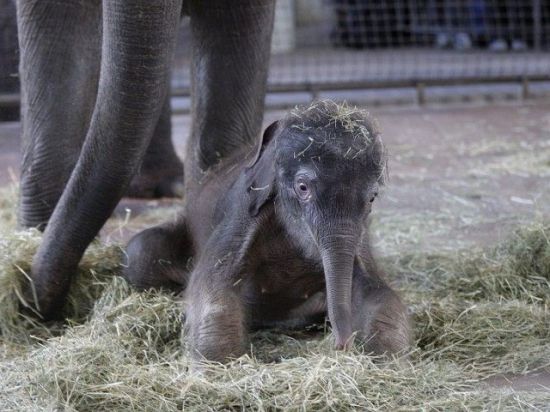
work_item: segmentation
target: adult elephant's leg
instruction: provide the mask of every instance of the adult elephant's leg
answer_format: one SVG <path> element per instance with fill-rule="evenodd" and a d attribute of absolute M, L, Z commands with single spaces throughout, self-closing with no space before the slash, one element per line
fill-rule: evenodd
<path fill-rule="evenodd" d="M 126 195 L 132 197 L 147 198 L 170 197 L 181 197 L 183 194 L 183 164 L 176 154 L 172 139 L 170 92 L 169 83 L 166 86 L 167 90 L 165 100 L 160 117 L 142 163 L 137 174 L 133 179 Z"/>
<path fill-rule="evenodd" d="M 19 213 L 19 224 L 23 227 L 45 227 L 59 199 L 77 161 L 90 121 L 96 97 L 100 65 L 101 41 L 101 4 L 100 0 L 81 1 L 19 0 L 17 6 L 19 36 L 20 40 L 20 67 L 22 106 L 23 152 Z"/>
<path fill-rule="evenodd" d="M 269 63 L 271 34 L 273 24 L 274 0 L 259 1 L 249 0 L 234 2 L 226 0 L 192 1 L 190 7 L 193 58 L 192 71 L 193 123 L 192 132 L 185 159 L 185 168 L 186 190 L 190 188 L 189 184 L 201 178 L 204 171 L 234 150 L 245 145 L 252 147 L 256 145 L 261 127 L 268 67 Z"/>
<path fill-rule="evenodd" d="M 44 233 L 44 237 L 32 264 L 32 276 L 38 300 L 38 309 L 45 318 L 52 317 L 63 304 L 70 280 L 86 248 L 109 216 L 126 190 L 131 179 L 141 162 L 159 118 L 166 91 L 164 86 L 168 79 L 182 0 L 151 1 L 147 0 L 131 0 L 107 1 L 103 3 L 103 27 L 102 58 L 97 99 L 88 132 L 76 167 Z"/>

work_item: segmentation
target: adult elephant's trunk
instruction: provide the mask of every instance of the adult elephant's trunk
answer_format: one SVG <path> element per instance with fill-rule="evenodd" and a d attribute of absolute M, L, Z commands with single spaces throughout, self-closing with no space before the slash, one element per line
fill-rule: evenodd
<path fill-rule="evenodd" d="M 333 226 L 320 237 L 320 246 L 326 281 L 328 313 L 335 338 L 336 349 L 346 349 L 351 343 L 352 330 L 351 309 L 352 279 L 353 267 L 358 235 L 356 228 L 351 225 L 343 224 L 336 227 Z"/>

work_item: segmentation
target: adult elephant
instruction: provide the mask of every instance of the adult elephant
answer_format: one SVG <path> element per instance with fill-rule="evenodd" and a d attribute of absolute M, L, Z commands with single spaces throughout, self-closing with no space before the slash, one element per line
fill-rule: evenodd
<path fill-rule="evenodd" d="M 18 0 L 18 24 L 21 52 L 20 68 L 21 76 L 24 149 L 19 217 L 21 227 L 44 227 L 44 238 L 32 262 L 32 277 L 37 298 L 37 308 L 45 319 L 54 317 L 62 306 L 73 274 L 85 250 L 108 218 L 125 192 L 147 153 L 153 158 L 168 159 L 174 154 L 169 142 L 169 77 L 178 24 L 182 12 L 190 15 L 192 36 L 192 109 L 193 125 L 186 156 L 193 156 L 193 166 L 185 169 L 185 180 L 197 181 L 227 152 L 240 145 L 253 146 L 261 126 L 273 20 L 274 0 L 231 2 L 227 0 L 196 0 L 182 5 L 182 0 L 54 0 Z"/>

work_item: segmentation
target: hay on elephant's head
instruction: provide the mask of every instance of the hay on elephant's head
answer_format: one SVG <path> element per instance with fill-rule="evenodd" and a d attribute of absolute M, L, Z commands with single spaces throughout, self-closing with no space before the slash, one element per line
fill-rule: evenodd
<path fill-rule="evenodd" d="M 372 143 L 374 137 L 380 133 L 378 123 L 370 114 L 367 110 L 347 104 L 346 102 L 338 103 L 331 100 L 318 100 L 306 106 L 296 106 L 289 114 L 286 120 L 298 129 L 307 130 L 314 128 L 330 129 L 333 128 L 341 128 L 346 132 L 354 136 L 354 140 L 360 140 L 367 145 Z"/>
<path fill-rule="evenodd" d="M 366 160 L 371 172 L 377 177 L 379 183 L 384 184 L 387 177 L 387 165 L 388 155 L 382 140 L 377 122 L 367 110 L 343 103 L 339 103 L 329 100 L 318 100 L 306 106 L 297 106 L 282 120 L 286 127 L 299 130 L 301 134 L 306 134 L 310 141 L 308 145 L 294 153 L 294 157 L 307 156 L 309 148 L 314 144 L 323 147 L 328 141 L 332 142 L 328 146 L 337 153 L 341 159 L 351 159 L 362 158 Z"/>

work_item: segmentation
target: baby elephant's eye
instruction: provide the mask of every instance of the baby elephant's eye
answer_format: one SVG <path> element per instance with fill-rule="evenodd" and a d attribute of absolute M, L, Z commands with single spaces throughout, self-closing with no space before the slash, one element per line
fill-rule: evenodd
<path fill-rule="evenodd" d="M 372 196 L 369 201 L 371 203 L 373 203 L 378 194 L 376 191 Z"/>
<path fill-rule="evenodd" d="M 299 179 L 295 181 L 294 185 L 294 189 L 298 197 L 302 200 L 307 200 L 310 198 L 311 194 L 310 189 L 307 182 L 301 179 Z"/>

